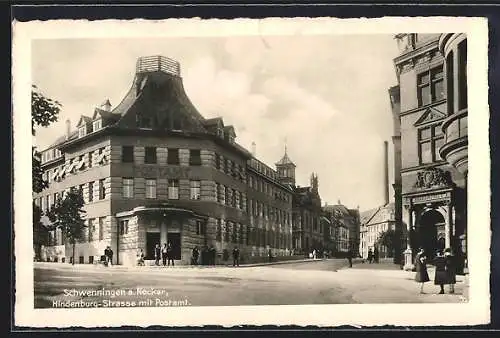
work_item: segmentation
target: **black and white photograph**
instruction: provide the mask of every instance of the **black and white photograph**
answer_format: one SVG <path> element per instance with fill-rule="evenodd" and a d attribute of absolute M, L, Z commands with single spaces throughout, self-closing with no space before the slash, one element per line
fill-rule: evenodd
<path fill-rule="evenodd" d="M 207 325 L 270 324 L 327 325 L 351 323 L 422 325 L 479 324 L 489 321 L 489 165 L 487 87 L 487 22 L 481 18 L 443 18 L 313 19 L 114 21 L 53 21 L 15 24 L 13 61 L 15 178 L 16 317 L 26 325 L 34 326 Z M 468 120 L 469 104 L 474 120 Z M 30 162 L 32 189 L 29 193 Z"/>

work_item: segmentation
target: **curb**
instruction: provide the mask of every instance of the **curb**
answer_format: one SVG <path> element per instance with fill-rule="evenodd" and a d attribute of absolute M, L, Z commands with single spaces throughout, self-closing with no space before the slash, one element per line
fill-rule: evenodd
<path fill-rule="evenodd" d="M 172 267 L 154 266 L 131 266 L 115 265 L 110 267 L 106 267 L 98 264 L 77 264 L 73 265 L 68 263 L 42 262 L 34 262 L 34 268 L 48 268 L 50 267 L 74 269 L 89 269 L 118 270 L 126 271 L 129 270 L 144 270 L 153 271 L 163 269 L 178 269 L 182 268 L 187 269 L 203 269 L 226 268 L 233 268 L 232 264 L 209 266 L 205 266 L 199 265 L 195 266 L 191 265 L 177 265 Z M 292 260 L 286 261 L 268 262 L 248 264 L 240 264 L 237 268 L 255 267 L 275 265 L 304 263 L 326 261 L 322 259 L 305 259 L 301 260 Z"/>

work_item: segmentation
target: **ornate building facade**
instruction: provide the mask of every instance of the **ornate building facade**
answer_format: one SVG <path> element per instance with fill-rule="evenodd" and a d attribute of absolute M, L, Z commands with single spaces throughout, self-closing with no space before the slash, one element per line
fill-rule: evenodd
<path fill-rule="evenodd" d="M 460 259 L 461 267 L 466 267 L 467 201 L 467 133 L 467 42 L 465 34 L 398 34 L 396 38 L 400 47 L 400 55 L 394 59 L 398 80 L 399 96 L 394 89 L 390 91 L 393 104 L 393 112 L 399 110 L 401 157 L 401 186 L 402 226 L 408 230 L 404 253 L 406 270 L 411 268 L 417 247 L 423 247 L 429 256 L 433 257 L 437 249 L 451 248 Z M 395 181 L 396 197 L 398 187 Z"/>
<path fill-rule="evenodd" d="M 161 56 L 139 58 L 131 88 L 119 105 L 113 109 L 107 100 L 89 116 L 82 116 L 73 132 L 68 124 L 66 134 L 42 152 L 42 168 L 49 187 L 33 198 L 43 211 L 50 208 L 56 199 L 72 187 L 79 188 L 84 195 L 87 227 L 85 236 L 76 247 L 76 260 L 80 263 L 94 263 L 108 245 L 114 250 L 114 264 L 135 264 L 137 251 L 142 248 L 148 260 L 154 257 L 153 249 L 155 245 L 169 242 L 173 245 L 175 259 L 185 264 L 190 261 L 192 248 L 214 246 L 218 252 L 238 246 L 243 257 L 265 255 L 270 248 L 274 255 L 288 255 L 292 247 L 292 206 L 294 190 L 282 182 L 280 174 L 255 158 L 235 141 L 236 135 L 233 126 L 224 125 L 223 118 L 205 119 L 191 103 L 184 90 L 178 62 Z M 42 254 L 42 260 L 68 261 L 71 255 L 60 230 L 51 230 Z"/>

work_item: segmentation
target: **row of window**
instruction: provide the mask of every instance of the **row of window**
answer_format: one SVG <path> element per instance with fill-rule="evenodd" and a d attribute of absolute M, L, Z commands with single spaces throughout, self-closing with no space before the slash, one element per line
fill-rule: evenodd
<path fill-rule="evenodd" d="M 104 200 L 106 197 L 106 193 L 105 180 L 101 178 L 101 180 L 89 182 L 89 183 L 79 185 L 78 187 L 79 191 L 83 194 L 84 185 L 88 185 L 88 197 L 84 202 L 93 202 L 95 197 L 97 197 L 97 200 Z M 35 199 L 35 204 L 43 210 L 41 211 L 50 210 L 53 204 L 57 201 L 58 197 L 64 198 L 66 192 L 72 188 L 76 188 L 76 186 L 71 187 L 71 188 L 58 192 L 39 197 L 40 198 Z M 94 197 L 94 187 L 96 183 L 98 186 L 98 195 Z"/>
<path fill-rule="evenodd" d="M 79 127 L 79 138 L 83 137 L 88 134 L 95 132 L 101 129 L 102 129 L 102 119 L 100 118 L 95 120 L 94 120 L 91 125 L 84 124 L 83 126 Z"/>
<path fill-rule="evenodd" d="M 267 182 L 263 179 L 249 175 L 248 178 L 248 183 L 249 187 L 257 191 L 264 193 L 269 196 L 277 200 L 289 202 L 291 201 L 291 195 L 287 193 Z"/>
<path fill-rule="evenodd" d="M 219 170 L 230 176 L 234 177 L 236 179 L 242 181 L 240 182 L 245 182 L 245 168 L 241 165 L 240 165 L 229 159 L 217 153 L 215 155 L 215 167 Z"/>
<path fill-rule="evenodd" d="M 144 164 L 158 164 L 157 153 L 157 147 L 145 147 Z M 122 146 L 122 163 L 135 163 L 134 146 Z M 167 148 L 167 164 L 176 165 L 180 165 L 179 148 Z M 189 149 L 189 165 L 202 165 L 201 156 L 201 150 L 197 149 Z"/>
<path fill-rule="evenodd" d="M 218 183 L 216 183 L 217 202 L 239 209 L 244 210 L 244 196 L 242 192 L 241 192 Z"/>
<path fill-rule="evenodd" d="M 278 180 L 279 176 L 277 172 L 260 161 L 254 158 L 250 160 L 249 165 L 258 172 L 263 174 L 266 176 L 271 178 L 275 180 Z"/>
<path fill-rule="evenodd" d="M 74 171 L 83 170 L 87 168 L 92 168 L 96 164 L 104 164 L 105 156 L 105 147 L 97 149 L 97 152 L 93 151 L 88 153 L 88 162 L 85 157 L 86 154 L 83 154 L 69 161 L 69 163 L 60 166 L 56 168 L 47 170 L 42 174 L 42 178 L 50 184 L 53 181 L 60 181 L 60 179 L 64 178 L 66 174 L 76 172 Z"/>
<path fill-rule="evenodd" d="M 83 233 L 82 239 L 81 237 L 78 243 L 91 242 L 97 240 L 104 240 L 104 225 L 106 217 L 100 217 L 98 218 L 91 218 L 87 220 L 88 224 L 87 231 Z M 52 246 L 57 245 L 63 245 L 66 241 L 64 233 L 60 229 L 57 229 L 49 231 L 48 236 L 48 245 Z"/>
<path fill-rule="evenodd" d="M 122 196 L 125 198 L 134 198 L 134 178 L 122 178 Z M 145 179 L 145 197 L 148 199 L 157 199 L 157 179 Z M 179 199 L 179 179 L 168 179 L 168 199 Z M 190 199 L 195 200 L 201 199 L 201 181 L 197 180 L 190 180 Z"/>
<path fill-rule="evenodd" d="M 62 156 L 62 152 L 58 149 L 54 148 L 52 148 L 41 153 L 41 163 L 49 162 L 50 161 L 54 159 L 60 158 Z"/>
<path fill-rule="evenodd" d="M 248 214 L 258 217 L 263 217 L 277 223 L 282 223 L 289 226 L 291 218 L 290 213 L 268 205 L 262 202 L 257 200 L 249 199 L 248 204 Z"/>
<path fill-rule="evenodd" d="M 255 246 L 266 246 L 268 245 L 274 248 L 285 248 L 290 246 L 291 240 L 291 234 L 286 234 L 281 232 L 246 226 L 242 224 L 221 219 L 218 219 L 216 226 L 216 240 L 220 242 L 245 244 Z"/>

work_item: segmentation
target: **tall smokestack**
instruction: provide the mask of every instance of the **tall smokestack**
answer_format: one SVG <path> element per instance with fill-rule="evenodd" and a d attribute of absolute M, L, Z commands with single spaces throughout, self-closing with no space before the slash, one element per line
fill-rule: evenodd
<path fill-rule="evenodd" d="M 388 141 L 384 141 L 384 199 L 385 205 L 389 204 L 389 181 L 388 160 Z"/>
<path fill-rule="evenodd" d="M 69 119 L 67 119 L 66 122 L 66 139 L 67 141 L 70 137 L 71 129 L 71 123 Z"/>
<path fill-rule="evenodd" d="M 256 156 L 256 143 L 254 142 L 252 142 L 251 152 L 254 157 Z"/>

